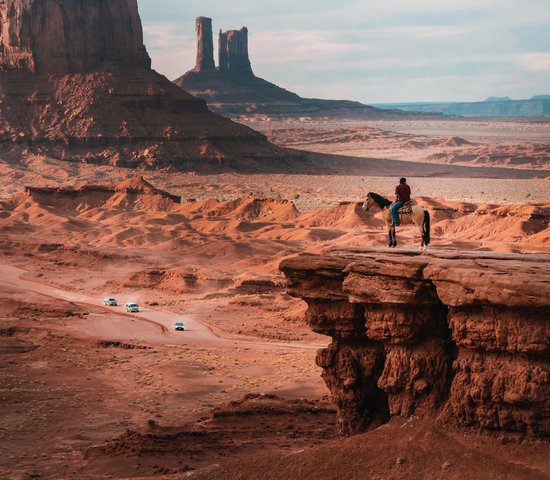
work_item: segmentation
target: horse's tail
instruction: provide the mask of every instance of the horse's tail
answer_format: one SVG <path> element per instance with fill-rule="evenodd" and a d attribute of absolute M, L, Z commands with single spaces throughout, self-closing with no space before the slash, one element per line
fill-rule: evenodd
<path fill-rule="evenodd" d="M 430 241 L 430 215 L 428 210 L 424 210 L 424 223 L 423 227 L 424 237 L 424 243 L 426 246 L 429 245 Z"/>

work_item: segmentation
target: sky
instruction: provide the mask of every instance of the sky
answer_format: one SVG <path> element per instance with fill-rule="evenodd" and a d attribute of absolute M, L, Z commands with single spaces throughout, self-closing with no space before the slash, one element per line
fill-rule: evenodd
<path fill-rule="evenodd" d="M 212 17 L 216 47 L 218 31 L 248 27 L 250 58 L 256 75 L 305 97 L 357 100 L 366 103 L 388 103 L 430 101 L 477 101 L 493 96 L 521 99 L 540 94 L 550 94 L 550 0 L 305 0 L 234 0 L 230 2 L 209 0 L 138 0 L 146 44 L 155 69 L 172 80 L 194 67 L 196 51 L 195 40 L 195 16 Z"/>

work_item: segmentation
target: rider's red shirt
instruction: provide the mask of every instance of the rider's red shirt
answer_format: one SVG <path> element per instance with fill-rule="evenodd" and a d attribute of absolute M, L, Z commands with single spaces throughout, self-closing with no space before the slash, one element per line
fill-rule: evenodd
<path fill-rule="evenodd" d="M 399 201 L 403 202 L 404 203 L 409 202 L 411 199 L 411 190 L 408 184 L 402 183 L 404 184 L 400 184 L 396 187 L 395 194 L 398 195 Z"/>

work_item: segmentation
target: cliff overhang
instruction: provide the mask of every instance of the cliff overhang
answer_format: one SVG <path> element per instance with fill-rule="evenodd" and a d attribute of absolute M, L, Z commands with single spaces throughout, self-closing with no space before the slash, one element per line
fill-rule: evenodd
<path fill-rule="evenodd" d="M 536 437 L 549 437 L 550 431 L 550 256 L 482 253 L 444 252 L 430 254 L 394 253 L 358 249 L 332 252 L 322 256 L 305 254 L 285 260 L 279 266 L 288 279 L 287 292 L 308 302 L 306 319 L 313 331 L 332 337 L 332 344 L 318 352 L 316 362 L 323 370 L 323 377 L 338 408 L 340 430 L 345 434 L 361 433 L 372 425 L 395 416 L 437 417 L 443 424 Z"/>

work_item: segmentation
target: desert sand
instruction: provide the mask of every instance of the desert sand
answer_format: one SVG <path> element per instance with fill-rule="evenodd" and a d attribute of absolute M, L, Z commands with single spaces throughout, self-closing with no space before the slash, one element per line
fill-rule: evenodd
<path fill-rule="evenodd" d="M 506 121 L 497 119 L 481 119 L 447 118 L 439 120 L 415 118 L 372 120 L 367 123 L 350 120 L 336 121 L 329 119 L 322 121 L 309 118 L 279 120 L 264 116 L 253 118 L 242 117 L 241 121 L 267 134 L 272 141 L 280 145 L 316 152 L 367 158 L 380 158 L 416 162 L 470 166 L 485 166 L 548 170 L 550 165 L 550 152 L 548 142 L 550 135 L 550 122 L 542 119 L 529 122 L 524 119 L 510 119 Z"/>
<path fill-rule="evenodd" d="M 368 355 L 361 356 L 362 346 L 330 343 L 337 325 L 340 335 L 366 330 L 363 306 L 344 302 L 343 270 L 334 269 L 330 252 L 365 252 L 381 258 L 388 254 L 386 228 L 378 213 L 360 208 L 369 191 L 390 197 L 400 176 L 408 177 L 415 201 L 431 213 L 432 241 L 426 256 L 469 260 L 469 280 L 478 278 L 492 255 L 491 278 L 505 279 L 495 298 L 507 298 L 517 257 L 547 260 L 550 249 L 550 194 L 549 125 L 547 119 L 513 120 L 462 119 L 384 112 L 357 103 L 297 100 L 290 120 L 277 102 L 278 119 L 252 114 L 240 119 L 240 125 L 209 111 L 206 102 L 189 94 L 152 69 L 135 0 L 70 1 L 10 0 L 0 3 L 0 382 L 0 479 L 283 479 L 550 479 L 549 443 L 541 434 L 549 428 L 547 338 L 548 301 L 544 295 L 529 296 L 530 282 L 520 283 L 525 307 L 539 314 L 535 338 L 521 329 L 530 322 L 508 305 L 474 305 L 476 314 L 487 312 L 488 335 L 480 327 L 477 341 L 492 341 L 491 319 L 504 310 L 504 324 L 495 347 L 506 348 L 486 364 L 502 372 L 510 356 L 517 366 L 512 388 L 494 387 L 485 370 L 463 388 L 476 406 L 463 412 L 496 417 L 470 427 L 446 421 L 433 403 L 425 416 L 392 399 L 395 415 L 390 419 L 389 395 L 401 394 L 391 364 L 379 388 L 380 370 L 407 345 L 386 356 L 384 344 L 367 339 Z M 458 357 L 444 314 L 454 308 L 452 300 L 425 308 L 441 321 L 429 345 L 439 346 L 442 392 L 448 394 L 452 375 L 466 380 L 469 368 L 485 369 L 473 351 Z M 279 267 L 308 254 L 328 255 L 328 269 L 305 269 L 305 283 L 319 275 L 318 287 L 304 293 L 318 314 L 296 296 Z M 231 62 L 226 69 L 251 73 L 244 30 L 222 33 Z M 397 255 L 426 266 L 419 251 L 420 231 L 405 225 L 397 231 Z M 375 365 L 331 384 L 326 374 L 337 349 L 345 368 L 360 363 L 374 351 Z M 363 403 L 354 403 L 357 386 L 371 381 L 384 414 L 367 420 Z M 214 71 L 208 35 L 202 35 L 208 54 L 198 58 L 196 73 Z M 342 404 L 359 413 L 359 421 L 342 428 Z M 401 317 L 390 308 L 389 323 L 417 315 L 412 303 Z M 331 110 L 332 119 L 303 116 L 304 108 L 310 113 Z M 411 391 L 431 395 L 427 382 L 416 382 Z M 254 77 L 253 86 L 289 93 Z M 543 267 L 523 267 L 524 278 L 532 279 Z M 412 290 L 407 277 L 400 279 L 404 299 Z M 127 312 L 124 303 L 139 303 L 140 312 Z M 511 257 L 512 274 L 498 261 Z M 116 297 L 118 306 L 104 306 L 105 297 Z M 185 331 L 175 331 L 175 322 L 185 323 Z M 444 267 L 434 273 L 437 280 L 446 274 Z M 343 117 L 357 108 L 354 121 Z M 337 285 L 334 296 L 324 284 Z M 426 297 L 436 300 L 428 284 Z"/>
<path fill-rule="evenodd" d="M 335 247 L 373 246 L 384 249 L 387 234 L 378 213 L 362 211 L 361 194 L 368 190 L 390 191 L 393 179 L 383 178 L 223 174 L 219 176 L 152 173 L 147 179 L 137 176 L 98 185 L 114 172 L 81 168 L 96 179 L 95 185 L 67 185 L 60 188 L 30 187 L 0 201 L 2 260 L 1 347 L 4 385 L 0 472 L 7 478 L 45 477 L 58 478 L 143 477 L 196 471 L 207 478 L 226 478 L 216 466 L 228 460 L 246 465 L 253 451 L 285 456 L 337 438 L 335 411 L 315 361 L 316 350 L 328 344 L 329 338 L 313 333 L 304 322 L 305 304 L 286 295 L 278 265 L 282 259 L 303 251 L 322 252 Z M 471 203 L 421 195 L 416 200 L 432 213 L 432 251 L 452 249 L 512 252 L 550 252 L 550 202 L 522 203 L 528 191 L 534 201 L 545 199 L 547 180 L 508 180 L 518 203 L 485 203 L 484 199 L 498 200 L 504 180 L 492 191 L 483 180 L 469 180 Z M 542 478 L 549 473 L 545 445 L 529 444 L 506 449 L 507 458 L 530 458 L 526 470 L 511 469 L 516 478 Z M 415 435 L 449 436 L 434 443 L 445 449 L 460 438 L 441 433 L 437 425 L 422 422 L 415 426 Z M 507 469 L 483 436 L 469 439 L 488 457 L 484 469 Z M 398 230 L 399 250 L 416 252 L 421 238 L 412 226 Z M 417 179 L 410 179 L 417 191 L 422 184 L 431 193 L 453 184 L 458 198 L 465 193 L 450 179 Z M 103 307 L 102 298 L 114 295 L 121 303 L 132 301 L 141 304 L 142 312 L 130 315 L 121 307 Z M 410 457 L 415 439 L 399 448 L 401 453 L 379 457 L 372 467 L 377 471 L 401 456 Z M 447 461 L 443 452 L 433 463 L 438 472 Z M 186 323 L 186 332 L 172 331 L 175 320 Z M 180 186 L 167 193 L 157 188 L 160 183 Z M 265 478 L 250 464 L 248 478 Z M 468 474 L 469 470 L 455 470 L 456 475 Z M 128 172 L 122 169 L 115 172 L 121 177 Z M 398 466 L 395 479 L 404 473 Z M 394 422 L 388 428 L 401 428 Z"/>

